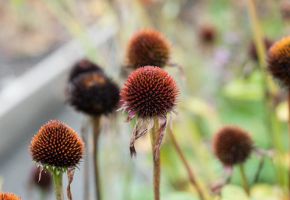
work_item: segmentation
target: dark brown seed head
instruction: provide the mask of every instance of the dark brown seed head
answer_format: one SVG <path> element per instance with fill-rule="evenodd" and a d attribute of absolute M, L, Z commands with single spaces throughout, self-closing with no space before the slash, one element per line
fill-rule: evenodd
<path fill-rule="evenodd" d="M 89 72 L 103 72 L 103 70 L 98 65 L 87 59 L 83 59 L 79 61 L 72 67 L 72 68 L 70 72 L 69 78 L 69 82 L 70 82 L 75 78 L 84 73 Z"/>
<path fill-rule="evenodd" d="M 44 169 L 43 170 L 39 167 L 35 167 L 32 169 L 31 178 L 31 183 L 35 186 L 42 190 L 42 191 L 47 192 L 51 189 L 52 185 L 52 178 L 50 172 Z"/>
<path fill-rule="evenodd" d="M 210 44 L 208 43 L 214 43 L 216 39 L 216 30 L 214 26 L 210 25 L 205 25 L 201 27 L 199 31 L 199 37 L 202 42 Z"/>
<path fill-rule="evenodd" d="M 214 152 L 217 157 L 224 165 L 229 166 L 245 162 L 246 160 L 249 156 L 251 152 L 253 144 L 251 138 L 248 134 L 248 133 L 241 129 L 237 127 L 231 126 L 226 126 L 217 132 L 214 138 L 213 143 L 213 148 Z"/>
<path fill-rule="evenodd" d="M 290 36 L 288 36 L 273 44 L 269 50 L 268 53 L 268 68 L 273 77 L 278 80 L 281 84 L 288 88 L 290 87 Z"/>
<path fill-rule="evenodd" d="M 167 72 L 162 69 L 158 67 L 147 66 L 138 69 L 133 72 L 128 78 L 121 92 L 121 100 L 123 107 L 127 110 L 129 114 L 137 115 L 137 116 L 142 118 L 146 118 L 165 115 L 173 109 L 176 103 L 176 99 L 179 92 L 175 82 L 171 76 Z"/>
<path fill-rule="evenodd" d="M 45 166 L 51 166 L 55 167 L 64 168 L 76 167 L 80 161 L 83 156 L 84 150 L 84 143 L 75 131 L 71 128 L 65 124 L 57 120 L 51 120 L 40 128 L 38 132 L 33 138 L 31 142 L 30 150 L 33 160 Z"/>
<path fill-rule="evenodd" d="M 284 20 L 290 20 L 290 4 L 289 0 L 284 0 L 281 5 L 280 10 L 281 10 L 281 14 Z"/>
<path fill-rule="evenodd" d="M 119 89 L 117 85 L 104 75 L 104 73 L 92 72 L 94 73 L 85 73 L 79 76 L 72 81 L 69 87 L 69 100 L 70 104 L 78 110 L 83 112 L 89 115 L 95 116 L 99 116 L 104 114 L 108 114 L 114 111 L 116 108 L 120 98 L 119 93 Z"/>
<path fill-rule="evenodd" d="M 251 41 L 248 52 L 249 55 L 252 60 L 257 62 L 258 61 L 258 57 L 256 45 L 255 45 L 254 41 Z M 273 43 L 273 41 L 267 38 L 264 38 L 263 43 L 264 41 L 264 45 L 267 51 L 272 45 Z"/>
<path fill-rule="evenodd" d="M 151 29 L 147 29 L 138 32 L 134 34 L 129 43 L 127 50 L 127 57 L 128 67 L 135 69 L 145 66 L 154 66 L 163 67 L 168 64 L 170 56 L 170 47 L 169 43 L 165 37 L 159 32 Z"/>
<path fill-rule="evenodd" d="M 21 198 L 12 193 L 1 193 L 0 191 L 0 200 L 21 200 Z"/>

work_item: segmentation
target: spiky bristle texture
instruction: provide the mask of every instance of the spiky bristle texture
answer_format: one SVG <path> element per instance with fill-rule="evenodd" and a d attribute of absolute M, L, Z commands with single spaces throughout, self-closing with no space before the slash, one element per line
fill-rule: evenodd
<path fill-rule="evenodd" d="M 84 150 L 84 143 L 75 131 L 71 128 L 65 124 L 57 120 L 51 120 L 41 127 L 37 134 L 33 138 L 31 142 L 30 150 L 33 160 L 46 166 L 52 166 L 61 168 L 65 168 L 76 167 L 80 161 L 83 156 Z"/>
<path fill-rule="evenodd" d="M 33 185 L 34 185 L 43 191 L 46 192 L 50 190 L 52 186 L 52 178 L 50 172 L 44 169 L 42 169 L 39 167 L 34 167 L 32 170 L 31 177 L 31 181 Z"/>
<path fill-rule="evenodd" d="M 127 110 L 129 114 L 133 113 L 137 115 L 142 118 L 146 118 L 165 115 L 172 110 L 176 103 L 177 96 L 179 92 L 175 82 L 171 76 L 165 71 L 158 67 L 146 66 L 136 70 L 130 74 L 121 92 L 121 100 L 123 107 Z"/>
<path fill-rule="evenodd" d="M 88 59 L 84 58 L 86 59 L 83 59 L 74 64 L 74 65 L 71 70 L 69 76 L 69 82 L 73 80 L 75 78 L 84 73 L 89 72 L 103 72 L 103 70 L 99 66 Z"/>
<path fill-rule="evenodd" d="M 224 165 L 229 166 L 245 162 L 246 160 L 249 156 L 251 152 L 253 144 L 251 138 L 246 131 L 234 126 L 226 126 L 217 132 L 214 138 L 213 144 L 213 148 L 214 152 L 217 157 Z"/>
<path fill-rule="evenodd" d="M 290 36 L 288 36 L 273 44 L 269 51 L 268 52 L 268 68 L 273 77 L 278 80 L 281 84 L 288 88 L 290 88 Z"/>
<path fill-rule="evenodd" d="M 112 113 L 116 108 L 118 104 L 120 98 L 120 94 L 119 87 L 102 73 L 92 72 L 94 73 L 86 73 L 81 75 L 73 80 L 69 88 L 69 103 L 73 106 L 78 110 L 83 112 L 89 115 L 96 116 L 100 116 L 100 115 Z"/>
<path fill-rule="evenodd" d="M 253 61 L 258 61 L 258 55 L 256 46 L 254 41 L 251 41 L 249 48 L 248 53 L 250 57 Z M 272 45 L 273 43 L 273 41 L 268 38 L 264 38 L 263 40 L 266 51 L 267 49 L 267 52 Z"/>
<path fill-rule="evenodd" d="M 0 191 L 0 200 L 21 200 L 21 198 L 12 193 L 1 193 Z"/>
<path fill-rule="evenodd" d="M 151 29 L 147 29 L 138 32 L 134 34 L 129 43 L 127 50 L 127 57 L 128 67 L 134 68 L 134 69 L 145 66 L 154 66 L 163 67 L 168 64 L 170 56 L 170 45 L 166 38 L 159 32 Z"/>

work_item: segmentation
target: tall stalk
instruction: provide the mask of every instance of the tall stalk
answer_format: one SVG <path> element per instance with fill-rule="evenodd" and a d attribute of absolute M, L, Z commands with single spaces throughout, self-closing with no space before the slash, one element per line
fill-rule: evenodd
<path fill-rule="evenodd" d="M 245 173 L 244 166 L 245 165 L 241 164 L 240 163 L 239 168 L 241 176 L 242 183 L 245 191 L 249 196 L 250 192 L 248 181 Z"/>
<path fill-rule="evenodd" d="M 205 195 L 204 195 L 201 187 L 196 179 L 195 175 L 187 160 L 180 147 L 171 129 L 169 127 L 169 135 L 173 145 L 184 166 L 188 174 L 190 183 L 191 183 L 196 190 L 201 200 L 205 200 L 206 199 Z"/>
<path fill-rule="evenodd" d="M 94 117 L 92 118 L 93 130 L 93 161 L 95 180 L 95 188 L 96 196 L 97 200 L 101 200 L 102 199 L 101 190 L 100 178 L 99 167 L 99 159 L 98 148 L 99 144 L 100 128 L 100 117 Z"/>
<path fill-rule="evenodd" d="M 157 144 L 160 135 L 159 132 L 159 123 L 157 118 L 154 119 L 154 124 L 151 135 L 152 152 L 153 156 L 153 176 L 154 194 L 154 200 L 160 200 L 160 183 L 161 176 L 160 157 L 160 150 L 155 151 L 156 142 Z"/>
<path fill-rule="evenodd" d="M 86 120 L 84 120 L 82 125 L 81 130 L 82 138 L 86 145 L 85 149 L 86 151 L 86 156 L 84 160 L 84 172 L 83 176 L 84 176 L 83 194 L 83 198 L 85 199 L 89 199 L 89 165 L 89 148 L 90 150 L 89 141 L 89 137 L 87 129 L 87 125 L 88 125 Z"/>
<path fill-rule="evenodd" d="M 62 172 L 55 170 L 52 171 L 52 172 L 54 184 L 56 199 L 57 200 L 64 200 L 63 191 L 62 176 Z"/>

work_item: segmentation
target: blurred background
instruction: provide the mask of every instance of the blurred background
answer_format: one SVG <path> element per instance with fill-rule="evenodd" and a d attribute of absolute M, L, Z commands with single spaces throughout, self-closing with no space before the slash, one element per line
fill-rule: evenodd
<path fill-rule="evenodd" d="M 125 63 L 126 46 L 133 33 L 141 28 L 152 27 L 164 34 L 172 44 L 171 62 L 181 66 L 183 71 L 170 67 L 166 68 L 176 79 L 181 90 L 177 114 L 174 118 L 174 132 L 204 187 L 210 188 L 224 176 L 223 167 L 213 155 L 211 148 L 212 135 L 222 126 L 228 124 L 239 125 L 251 134 L 257 147 L 269 150 L 273 150 L 273 139 L 269 134 L 269 128 L 264 118 L 268 112 L 263 105 L 263 71 L 259 67 L 247 6 L 247 0 L 236 1 L 224 0 L 47 0 L 0 0 L 0 173 L 0 190 L 19 194 L 24 199 L 40 199 L 38 190 L 29 183 L 33 164 L 28 149 L 31 138 L 43 123 L 51 119 L 60 119 L 79 131 L 85 117 L 71 108 L 66 102 L 65 91 L 68 73 L 73 64 L 83 57 L 87 57 L 102 66 L 108 75 L 121 86 L 125 79 L 122 68 Z M 103 119 L 105 126 L 102 131 L 101 146 L 101 170 L 105 199 L 125 200 L 145 200 L 152 199 L 152 170 L 150 142 L 147 137 L 137 142 L 138 156 L 134 159 L 130 158 L 128 147 L 131 130 L 131 125 L 124 122 L 126 117 L 119 113 L 114 124 L 110 117 Z M 281 199 L 286 177 L 278 171 L 289 167 L 287 123 L 287 91 L 277 90 L 274 109 L 270 114 L 277 118 L 277 131 L 279 135 L 279 158 L 264 158 L 264 165 L 259 180 L 253 180 L 262 157 L 253 154 L 246 164 L 246 173 L 251 184 L 252 198 L 247 197 L 240 185 L 240 175 L 235 171 L 230 183 L 222 191 L 221 199 Z M 196 192 L 190 185 L 185 171 L 169 141 L 165 140 L 162 149 L 162 162 L 163 166 L 161 192 L 163 199 L 176 200 L 198 199 Z M 256 0 L 257 12 L 261 23 L 261 27 L 267 46 L 290 33 L 290 0 Z M 82 199 L 82 163 L 76 173 L 72 188 L 74 199 Z M 49 193 L 47 199 L 53 199 L 53 195 Z"/>

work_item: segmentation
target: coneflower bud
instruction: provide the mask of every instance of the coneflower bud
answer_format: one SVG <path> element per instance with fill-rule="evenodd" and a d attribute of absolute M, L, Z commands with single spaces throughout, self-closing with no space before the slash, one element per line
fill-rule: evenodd
<path fill-rule="evenodd" d="M 237 127 L 231 126 L 226 126 L 217 132 L 214 138 L 213 144 L 213 148 L 214 152 L 217 157 L 224 165 L 229 166 L 242 163 L 246 161 L 250 154 L 253 146 L 253 143 L 251 138 L 248 134 L 248 133 L 241 129 Z"/>
<path fill-rule="evenodd" d="M 80 161 L 83 156 L 84 150 L 84 143 L 75 131 L 71 128 L 65 124 L 57 120 L 51 120 L 40 128 L 38 132 L 33 138 L 31 142 L 30 150 L 32 157 L 35 162 L 39 163 L 44 166 L 55 167 L 64 169 L 76 167 Z"/>
<path fill-rule="evenodd" d="M 31 178 L 31 183 L 35 186 L 42 190 L 42 191 L 47 192 L 51 189 L 52 185 L 52 177 L 50 173 L 46 170 L 39 167 L 35 167 L 32 169 Z"/>
<path fill-rule="evenodd" d="M 170 45 L 166 38 L 159 32 L 151 29 L 147 29 L 138 32 L 134 34 L 129 43 L 127 50 L 127 58 L 128 66 L 134 69 L 145 66 L 154 66 L 163 67 L 168 64 L 170 56 Z"/>
<path fill-rule="evenodd" d="M 268 68 L 273 77 L 275 78 L 286 87 L 289 88 L 290 86 L 290 36 L 288 36 L 273 44 L 269 50 L 268 53 Z"/>
<path fill-rule="evenodd" d="M 131 115 L 136 115 L 142 118 L 148 118 L 156 116 L 164 116 L 173 109 L 176 103 L 176 99 L 179 92 L 175 82 L 171 76 L 167 72 L 162 69 L 158 67 L 147 66 L 138 69 L 133 72 L 128 78 L 121 92 L 121 97 L 122 107 Z"/>
<path fill-rule="evenodd" d="M 95 116 L 99 116 L 103 114 L 108 114 L 114 111 L 117 106 L 120 97 L 119 94 L 119 90 L 118 86 L 102 73 L 94 72 L 92 73 L 85 73 L 75 78 L 71 83 L 68 90 L 69 94 L 69 100 L 70 104 L 78 110 L 90 115 Z"/>
<path fill-rule="evenodd" d="M 250 57 L 253 61 L 258 61 L 258 57 L 256 45 L 255 45 L 254 41 L 251 41 L 249 48 L 248 53 Z M 265 49 L 267 50 L 272 46 L 273 42 L 273 41 L 267 38 L 264 38 L 263 42 L 264 42 Z"/>
<path fill-rule="evenodd" d="M 72 68 L 70 72 L 69 78 L 69 82 L 70 82 L 75 78 L 84 73 L 89 72 L 103 72 L 103 70 L 98 65 L 87 59 L 83 59 L 79 61 L 72 67 Z"/>
<path fill-rule="evenodd" d="M 214 43 L 216 39 L 216 30 L 214 26 L 210 25 L 205 25 L 201 27 L 199 32 L 199 36 L 200 40 L 204 43 Z"/>
<path fill-rule="evenodd" d="M 0 200 L 21 200 L 21 198 L 12 193 L 0 193 Z"/>

